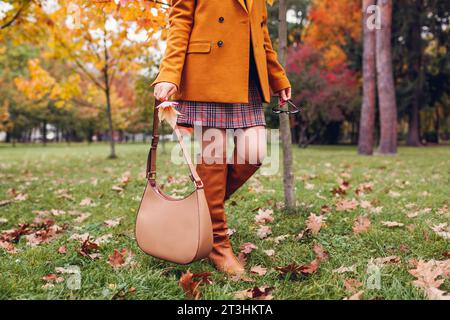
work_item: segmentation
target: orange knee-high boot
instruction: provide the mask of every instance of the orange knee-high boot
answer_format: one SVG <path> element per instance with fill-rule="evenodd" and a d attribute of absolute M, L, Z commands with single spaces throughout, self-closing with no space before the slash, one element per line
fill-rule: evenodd
<path fill-rule="evenodd" d="M 226 190 L 224 200 L 228 200 L 232 194 L 242 186 L 261 166 L 261 164 L 240 164 L 235 163 L 231 164 L 228 164 Z"/>
<path fill-rule="evenodd" d="M 212 222 L 214 243 L 212 251 L 208 257 L 218 270 L 233 275 L 239 275 L 244 273 L 244 268 L 240 263 L 234 254 L 231 245 L 228 234 L 228 229 L 224 207 L 224 199 L 226 190 L 227 176 L 227 164 L 213 164 L 197 163 L 197 172 L 203 182 L 205 194 L 210 212 Z"/>

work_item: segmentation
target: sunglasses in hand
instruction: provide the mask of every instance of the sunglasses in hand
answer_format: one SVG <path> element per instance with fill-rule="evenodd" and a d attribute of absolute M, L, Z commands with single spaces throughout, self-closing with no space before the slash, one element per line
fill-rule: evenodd
<path fill-rule="evenodd" d="M 288 109 L 282 109 L 283 104 L 282 106 L 279 102 L 277 106 L 272 108 L 272 112 L 276 114 L 286 113 L 287 114 L 295 114 L 301 111 L 301 109 L 295 105 L 292 101 L 293 100 L 287 100 L 288 108 Z M 289 106 L 292 106 L 293 108 L 294 109 L 289 109 Z"/>

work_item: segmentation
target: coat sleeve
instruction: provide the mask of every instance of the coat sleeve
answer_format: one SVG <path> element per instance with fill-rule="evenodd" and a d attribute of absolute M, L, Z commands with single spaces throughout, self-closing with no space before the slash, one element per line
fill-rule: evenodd
<path fill-rule="evenodd" d="M 169 31 L 166 50 L 163 58 L 161 62 L 158 75 L 151 85 L 153 86 L 160 82 L 170 82 L 176 85 L 178 90 L 180 84 L 182 71 L 183 69 L 187 48 L 194 19 L 195 4 L 195 0 L 171 0 L 171 7 L 169 13 Z"/>
<path fill-rule="evenodd" d="M 267 64 L 268 70 L 269 84 L 273 92 L 276 93 L 284 89 L 292 87 L 287 77 L 284 69 L 278 61 L 277 53 L 274 51 L 270 37 L 267 25 L 267 9 L 265 4 L 264 6 L 264 11 L 266 19 L 264 22 L 263 33 L 264 31 L 264 46 L 266 53 Z"/>

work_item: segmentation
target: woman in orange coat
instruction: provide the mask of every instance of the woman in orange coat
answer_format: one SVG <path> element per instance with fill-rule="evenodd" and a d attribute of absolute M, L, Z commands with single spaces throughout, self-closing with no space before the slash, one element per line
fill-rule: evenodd
<path fill-rule="evenodd" d="M 176 123 L 180 126 L 201 126 L 203 131 L 202 147 L 203 151 L 197 165 L 197 171 L 202 179 L 213 225 L 214 245 L 209 258 L 218 270 L 231 274 L 242 274 L 244 269 L 235 256 L 230 243 L 224 208 L 224 202 L 255 173 L 260 166 L 266 151 L 266 141 L 263 102 L 270 102 L 271 93 L 278 94 L 281 105 L 291 97 L 291 86 L 272 46 L 267 26 L 267 11 L 265 0 L 172 0 L 169 16 L 170 25 L 166 51 L 160 67 L 160 72 L 153 83 L 155 96 L 159 100 L 164 101 L 172 97 L 178 102 L 177 108 L 180 114 Z M 226 129 L 233 129 L 235 146 L 232 158 L 226 158 Z"/>

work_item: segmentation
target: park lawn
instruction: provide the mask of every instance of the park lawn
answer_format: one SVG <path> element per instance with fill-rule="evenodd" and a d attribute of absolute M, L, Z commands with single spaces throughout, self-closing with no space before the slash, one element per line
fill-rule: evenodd
<path fill-rule="evenodd" d="M 253 275 L 254 282 L 236 282 L 215 271 L 210 262 L 202 261 L 186 266 L 176 265 L 149 257 L 139 250 L 134 240 L 134 220 L 145 183 L 144 172 L 147 146 L 140 144 L 117 145 L 119 159 L 107 160 L 108 146 L 104 144 L 73 144 L 65 145 L 0 147 L 0 200 L 18 199 L 0 206 L 0 231 L 17 228 L 19 223 L 31 223 L 36 216 L 35 210 L 63 210 L 47 216 L 60 225 L 67 224 L 67 229 L 47 243 L 30 246 L 23 235 L 16 245 L 17 253 L 10 253 L 0 248 L 0 299 L 185 299 L 186 295 L 178 284 L 181 274 L 189 269 L 193 272 L 212 272 L 213 284 L 201 284 L 202 299 L 233 299 L 236 292 L 256 286 L 271 286 L 274 299 L 342 299 L 362 290 L 362 299 L 426 299 L 423 290 L 413 285 L 415 278 L 409 272 L 415 260 L 445 260 L 444 254 L 448 254 L 450 240 L 436 234 L 431 228 L 436 225 L 449 222 L 450 168 L 450 147 L 400 148 L 397 156 L 357 157 L 355 147 L 310 147 L 306 149 L 294 148 L 296 187 L 298 211 L 285 214 L 280 205 L 283 200 L 281 175 L 264 176 L 259 173 L 234 195 L 226 207 L 231 228 L 235 229 L 232 239 L 235 250 L 248 241 L 259 247 L 247 256 L 247 269 L 259 264 L 269 271 L 263 276 Z M 165 189 L 184 194 L 192 190 L 185 166 L 170 164 L 170 143 L 158 160 L 158 180 L 165 185 Z M 319 243 L 329 254 L 328 260 L 323 261 L 316 272 L 308 276 L 295 277 L 281 274 L 275 269 L 294 262 L 301 265 L 310 263 L 315 257 L 312 247 Z M 81 242 L 69 239 L 72 235 L 89 233 L 94 239 L 110 233 L 113 237 L 99 247 L 100 258 L 92 259 L 79 254 Z M 259 239 L 255 219 L 258 209 L 273 209 L 274 221 L 267 223 L 273 232 L 268 239 Z M 401 260 L 379 267 L 381 284 L 375 288 L 368 286 L 373 274 L 367 272 L 371 259 L 397 255 Z M 55 267 L 79 266 L 81 273 L 81 289 L 71 291 L 67 286 L 68 274 L 57 274 Z M 307 233 L 299 239 L 295 237 L 303 230 L 310 213 L 326 216 L 325 224 L 316 235 Z M 115 249 L 126 249 L 135 254 L 132 263 L 115 269 L 107 261 Z M 367 215 L 371 222 L 370 229 L 360 234 L 354 234 L 352 228 L 355 218 L 363 214 Z M 339 212 L 336 205 L 341 199 L 354 199 L 368 208 L 359 207 Z M 340 186 L 339 178 L 350 183 L 345 195 L 336 196 L 330 191 Z M 67 280 L 49 285 L 41 278 L 54 273 Z M 354 194 L 357 187 L 367 181 L 374 186 L 363 195 Z M 91 215 L 78 223 L 77 217 L 69 214 L 72 209 Z M 108 228 L 103 221 L 122 217 L 119 225 Z M 403 227 L 386 227 L 381 221 L 403 222 Z M 343 266 L 356 268 L 354 272 L 339 273 L 333 271 Z M 450 282 L 448 278 L 439 289 L 450 292 Z M 345 284 L 360 283 L 352 292 Z M 120 185 L 124 188 L 120 193 L 111 188 Z M 272 238 L 289 235 L 278 243 Z M 263 250 L 274 250 L 274 256 L 268 256 Z M 67 253 L 57 252 L 61 246 L 66 246 Z M 93 199 L 91 204 L 83 206 L 86 198 Z M 129 183 L 120 180 L 129 174 Z M 330 212 L 321 212 L 326 205 Z"/>

